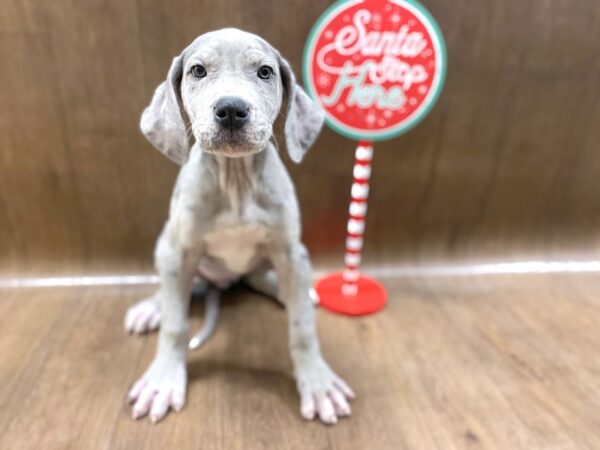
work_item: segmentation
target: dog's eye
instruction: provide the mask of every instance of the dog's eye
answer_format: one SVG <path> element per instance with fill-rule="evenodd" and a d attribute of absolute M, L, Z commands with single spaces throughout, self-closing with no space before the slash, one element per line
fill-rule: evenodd
<path fill-rule="evenodd" d="M 270 67 L 265 65 L 260 67 L 257 73 L 258 77 L 262 79 L 270 79 L 274 74 L 274 70 Z"/>
<path fill-rule="evenodd" d="M 195 65 L 191 67 L 190 71 L 193 76 L 197 78 L 202 78 L 206 76 L 207 74 L 206 69 L 201 65 Z"/>

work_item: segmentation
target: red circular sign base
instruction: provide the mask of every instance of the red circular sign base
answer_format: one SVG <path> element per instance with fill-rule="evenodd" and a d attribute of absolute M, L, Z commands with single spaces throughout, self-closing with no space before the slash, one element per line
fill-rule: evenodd
<path fill-rule="evenodd" d="M 344 281 L 341 273 L 334 273 L 324 277 L 317 281 L 315 288 L 320 298 L 320 306 L 337 313 L 347 315 L 357 316 L 371 314 L 383 308 L 387 300 L 387 293 L 383 286 L 377 281 L 371 278 L 361 274 L 357 282 L 358 288 L 356 295 L 345 295 L 341 292 Z"/>

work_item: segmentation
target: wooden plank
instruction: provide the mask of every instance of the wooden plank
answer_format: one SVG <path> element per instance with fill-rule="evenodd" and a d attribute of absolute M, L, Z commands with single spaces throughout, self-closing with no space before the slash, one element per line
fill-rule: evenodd
<path fill-rule="evenodd" d="M 129 385 L 142 373 L 153 356 L 156 337 L 127 337 L 120 328 L 125 307 L 151 292 L 148 287 L 3 290 L 0 303 L 0 346 L 3 363 L 0 367 L 0 448 L 181 449 L 288 449 L 305 448 L 362 449 L 368 448 L 393 449 L 597 449 L 600 445 L 600 420 L 595 413 L 600 406 L 600 300 L 600 282 L 591 275 L 541 276 L 472 277 L 388 280 L 392 300 L 382 313 L 366 318 L 343 318 L 320 310 L 318 316 L 323 350 L 334 368 L 346 377 L 358 394 L 352 417 L 331 428 L 301 420 L 287 349 L 285 312 L 274 302 L 239 289 L 227 295 L 219 328 L 207 347 L 189 356 L 189 392 L 187 408 L 153 427 L 148 420 L 133 421 L 123 397 Z M 194 328 L 200 324 L 203 312 L 201 302 L 192 307 Z"/>

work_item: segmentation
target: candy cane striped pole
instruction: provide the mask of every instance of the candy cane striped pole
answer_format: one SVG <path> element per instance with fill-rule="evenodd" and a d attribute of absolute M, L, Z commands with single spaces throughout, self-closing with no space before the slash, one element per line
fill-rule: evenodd
<path fill-rule="evenodd" d="M 355 296 L 358 291 L 359 269 L 362 257 L 363 239 L 367 209 L 367 203 L 369 191 L 369 180 L 371 173 L 371 162 L 373 154 L 373 143 L 366 141 L 360 141 L 355 152 L 355 163 L 353 171 L 353 182 L 351 190 L 351 202 L 349 208 L 349 217 L 347 225 L 347 233 L 345 257 L 345 269 L 343 273 L 343 278 L 342 293 L 346 296 Z"/>

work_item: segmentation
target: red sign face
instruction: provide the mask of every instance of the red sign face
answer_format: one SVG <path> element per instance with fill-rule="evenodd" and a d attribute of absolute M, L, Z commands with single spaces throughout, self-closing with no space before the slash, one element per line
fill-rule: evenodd
<path fill-rule="evenodd" d="M 409 130 L 425 117 L 437 99 L 444 81 L 446 65 L 446 56 L 443 38 L 435 21 L 420 4 L 412 0 L 343 0 L 335 4 L 320 17 L 310 34 L 305 49 L 303 69 L 308 92 L 324 108 L 327 124 L 342 134 L 357 139 L 381 140 L 391 138 Z"/>

